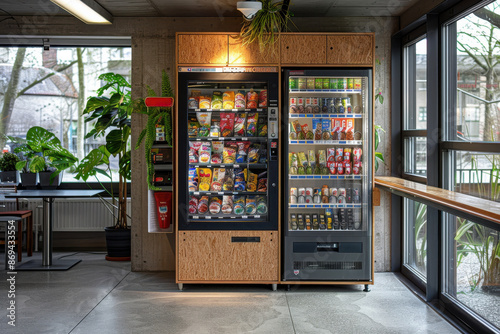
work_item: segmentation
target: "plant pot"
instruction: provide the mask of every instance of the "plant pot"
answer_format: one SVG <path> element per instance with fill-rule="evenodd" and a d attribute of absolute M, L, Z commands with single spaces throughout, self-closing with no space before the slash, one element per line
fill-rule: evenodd
<path fill-rule="evenodd" d="M 131 229 L 117 229 L 113 227 L 106 227 L 105 230 L 107 253 L 106 260 L 130 260 L 131 254 Z"/>
<path fill-rule="evenodd" d="M 50 182 L 51 174 L 52 176 L 53 172 L 48 171 L 46 172 L 39 172 L 39 179 L 40 185 L 42 189 L 55 189 L 60 185 L 62 178 L 62 173 L 58 175 Z"/>
<path fill-rule="evenodd" d="M 21 178 L 21 185 L 27 189 L 36 189 L 36 188 L 38 181 L 38 174 L 36 173 L 22 173 L 20 174 Z"/>
<path fill-rule="evenodd" d="M 20 175 L 19 171 L 3 171 L 1 172 L 0 173 L 0 182 L 11 182 L 17 185 L 19 184 L 20 180 Z"/>

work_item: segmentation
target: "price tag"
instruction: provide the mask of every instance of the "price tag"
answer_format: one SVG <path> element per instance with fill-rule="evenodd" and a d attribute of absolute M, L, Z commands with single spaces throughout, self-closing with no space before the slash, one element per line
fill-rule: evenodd
<path fill-rule="evenodd" d="M 224 192 L 217 192 L 218 195 L 224 195 Z"/>
<path fill-rule="evenodd" d="M 209 220 L 213 217 L 210 216 L 205 216 L 205 219 Z"/>
<path fill-rule="evenodd" d="M 262 217 L 259 215 L 255 215 L 254 218 L 258 218 L 257 219 Z"/>
<path fill-rule="evenodd" d="M 242 137 L 242 141 L 248 141 L 248 138 L 246 137 Z"/>
<path fill-rule="evenodd" d="M 246 216 L 242 216 L 242 219 L 248 219 L 248 216 L 244 215 Z"/>
<path fill-rule="evenodd" d="M 199 195 L 201 193 L 197 192 L 192 193 L 195 195 Z"/>
<path fill-rule="evenodd" d="M 199 216 L 193 216 L 192 219 L 199 219 Z"/>
<path fill-rule="evenodd" d="M 219 141 L 224 141 L 224 137 L 219 137 L 219 139 L 218 137 Z"/>

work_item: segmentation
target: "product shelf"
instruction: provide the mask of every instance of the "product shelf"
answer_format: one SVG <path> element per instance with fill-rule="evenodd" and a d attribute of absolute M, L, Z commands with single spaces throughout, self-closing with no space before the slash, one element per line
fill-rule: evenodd
<path fill-rule="evenodd" d="M 241 141 L 260 142 L 267 142 L 267 137 L 192 137 L 188 139 L 190 140 L 188 141 Z"/>
<path fill-rule="evenodd" d="M 289 175 L 289 179 L 292 180 L 300 180 L 323 179 L 344 180 L 361 180 L 366 175 Z"/>
<path fill-rule="evenodd" d="M 362 208 L 362 203 L 355 203 L 357 204 L 352 203 L 332 204 L 323 203 L 321 204 L 290 204 L 287 206 L 291 209 L 311 209 L 332 208 Z"/>
<path fill-rule="evenodd" d="M 360 140 L 309 140 L 289 140 L 289 144 L 292 145 L 362 145 L 364 141 Z"/>
<path fill-rule="evenodd" d="M 362 94 L 362 90 L 360 89 L 290 89 L 289 93 L 336 93 L 355 94 Z"/>
<path fill-rule="evenodd" d="M 290 113 L 288 118 L 363 118 L 363 114 L 353 114 L 343 113 L 345 114 L 335 113 L 332 114 L 328 113 L 322 113 L 302 114 Z"/>
<path fill-rule="evenodd" d="M 267 164 L 248 163 L 228 164 L 215 164 L 209 163 L 205 164 L 201 163 L 191 163 L 190 162 L 189 167 L 200 168 L 210 168 L 214 167 L 221 168 L 248 168 L 261 169 L 265 169 L 267 168 Z"/>

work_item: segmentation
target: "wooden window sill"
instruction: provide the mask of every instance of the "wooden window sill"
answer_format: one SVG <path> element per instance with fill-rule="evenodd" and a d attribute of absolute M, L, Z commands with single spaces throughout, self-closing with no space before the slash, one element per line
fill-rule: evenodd
<path fill-rule="evenodd" d="M 483 220 L 495 223 L 500 225 L 500 203 L 460 193 L 426 185 L 395 177 L 375 177 L 375 185 L 382 190 L 386 190 L 401 196 L 405 197 L 436 207 L 441 210 L 456 214 L 462 213 L 468 216 L 473 216 Z"/>

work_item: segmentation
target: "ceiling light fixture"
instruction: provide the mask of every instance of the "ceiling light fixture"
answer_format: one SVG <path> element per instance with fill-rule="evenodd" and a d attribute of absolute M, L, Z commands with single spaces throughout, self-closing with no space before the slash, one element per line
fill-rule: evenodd
<path fill-rule="evenodd" d="M 97 3 L 93 0 L 49 0 L 54 3 L 63 9 L 87 24 L 112 24 L 112 15 Z"/>
<path fill-rule="evenodd" d="M 237 10 L 241 11 L 246 19 L 252 20 L 255 15 L 258 11 L 262 9 L 262 2 L 258 1 L 238 1 L 237 4 Z"/>

